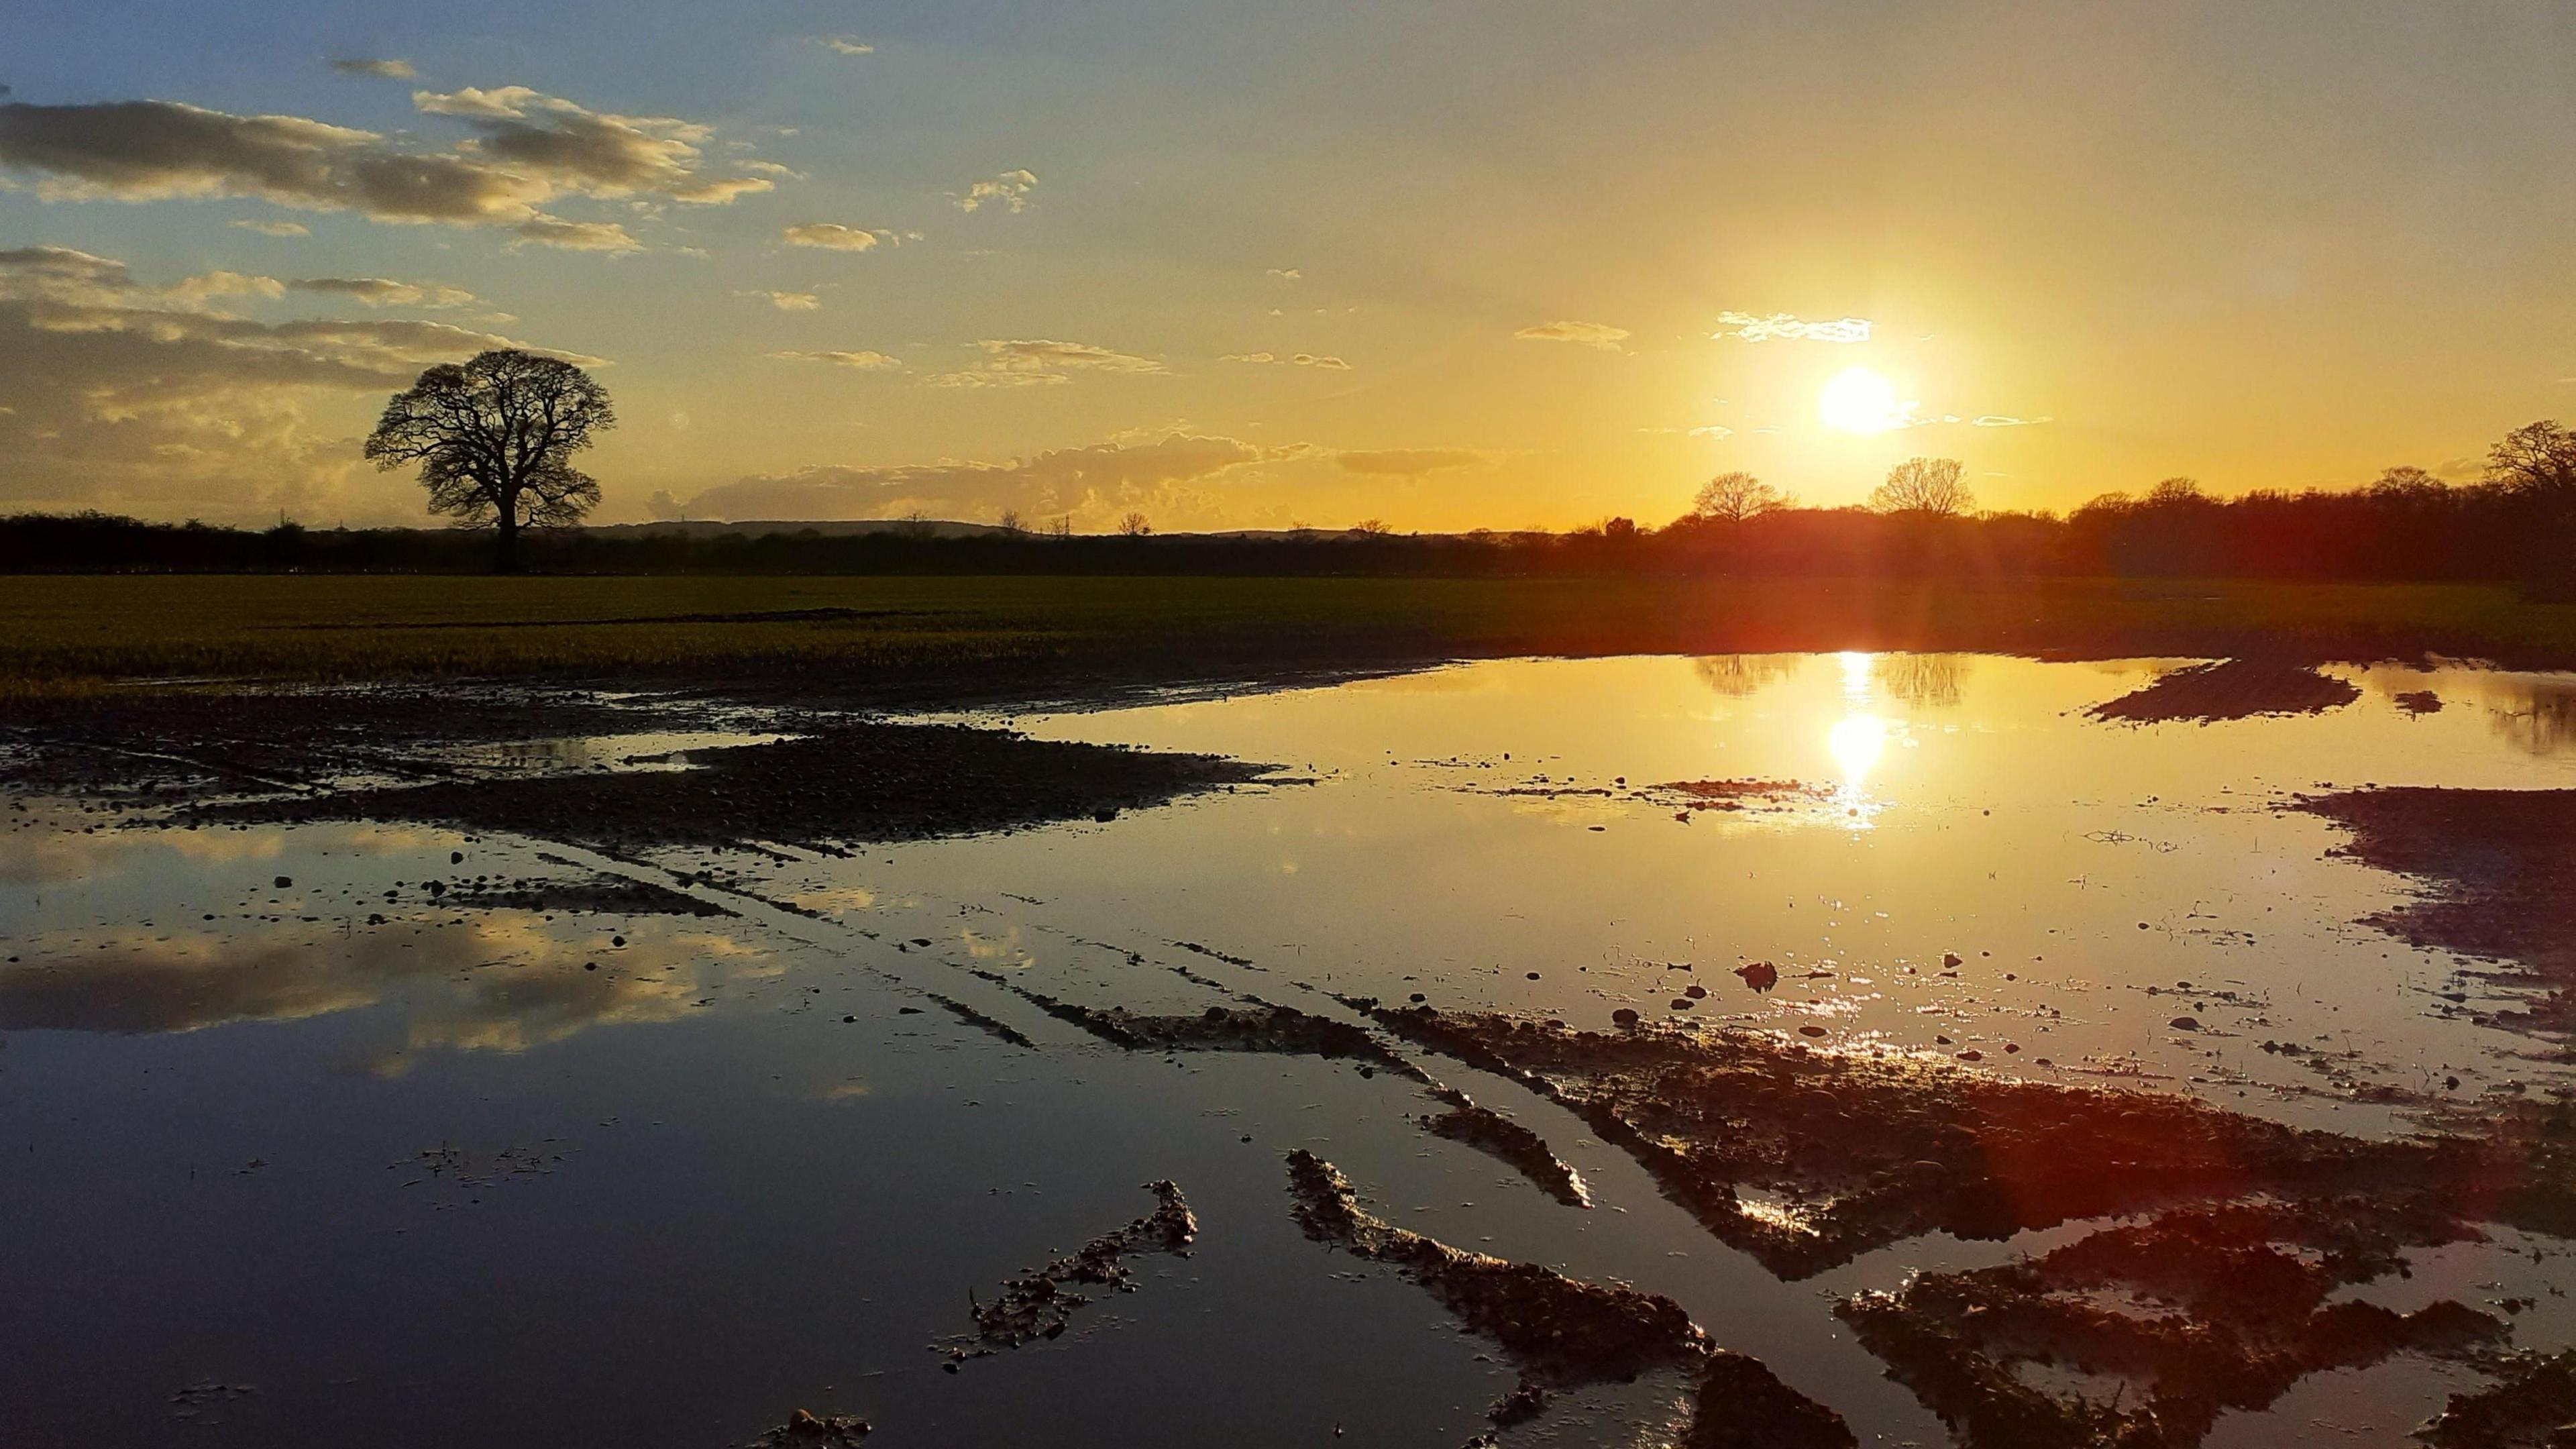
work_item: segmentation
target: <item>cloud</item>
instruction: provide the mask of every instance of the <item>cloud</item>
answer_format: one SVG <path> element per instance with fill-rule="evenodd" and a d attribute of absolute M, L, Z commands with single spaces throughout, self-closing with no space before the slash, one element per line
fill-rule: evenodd
<path fill-rule="evenodd" d="M 765 290 L 750 290 L 738 295 L 766 298 L 776 310 L 798 312 L 818 310 L 820 305 L 818 294 L 811 293 Z"/>
<path fill-rule="evenodd" d="M 784 350 L 767 354 L 774 359 L 814 362 L 864 370 L 900 370 L 903 365 L 900 360 L 886 354 L 870 350 L 826 350 L 810 351 Z"/>
<path fill-rule="evenodd" d="M 740 520 L 893 518 L 919 509 L 947 517 L 989 516 L 1012 507 L 1031 517 L 1069 515 L 1105 523 L 1131 507 L 1187 507 L 1190 488 L 1234 479 L 1258 464 L 1299 456 L 1304 448 L 1271 448 L 1227 437 L 1173 433 L 1166 436 L 1047 451 L 1008 462 L 948 461 L 910 466 L 816 466 L 786 474 L 753 475 L 705 490 L 684 501 L 664 495 L 654 502 L 657 516 Z"/>
<path fill-rule="evenodd" d="M 396 58 L 346 58 L 332 60 L 330 64 L 334 70 L 347 74 L 394 79 L 412 79 L 417 73 L 408 60 Z"/>
<path fill-rule="evenodd" d="M 1318 368 L 1326 370 L 1349 370 L 1350 364 L 1339 356 L 1297 353 L 1285 358 L 1264 351 L 1250 353 L 1225 355 L 1219 360 L 1251 364 L 1276 364 Z"/>
<path fill-rule="evenodd" d="M 1687 436 L 1715 439 L 1722 439 L 1733 435 L 1734 430 L 1723 425 L 1710 424 L 1687 429 Z"/>
<path fill-rule="evenodd" d="M 300 223 L 288 221 L 252 219 L 238 219 L 229 224 L 235 227 L 252 231 L 268 236 L 282 238 L 310 236 L 309 228 Z"/>
<path fill-rule="evenodd" d="M 782 229 L 782 237 L 792 246 L 845 251 L 872 251 L 889 235 L 882 231 L 853 228 L 838 223 L 809 222 L 789 225 Z"/>
<path fill-rule="evenodd" d="M 435 284 L 413 284 L 382 278 L 313 278 L 292 280 L 285 284 L 291 290 L 346 297 L 369 307 L 406 306 L 441 309 L 474 305 L 480 299 L 464 289 Z"/>
<path fill-rule="evenodd" d="M 804 174 L 780 163 L 763 160 L 736 160 L 733 164 L 742 171 L 777 179 L 800 180 L 805 179 Z"/>
<path fill-rule="evenodd" d="M 1013 213 L 1025 211 L 1035 203 L 1029 198 L 1039 180 L 1031 171 L 1021 169 L 1003 172 L 992 179 L 973 182 L 967 192 L 954 197 L 955 205 L 962 211 L 972 212 L 989 205 L 998 205 Z"/>
<path fill-rule="evenodd" d="M 1416 477 L 1439 471 L 1479 466 L 1490 461 L 1490 456 L 1480 450 L 1456 448 L 1432 448 L 1428 449 L 1348 450 L 1335 454 L 1335 462 L 1345 472 L 1362 475 Z"/>
<path fill-rule="evenodd" d="M 2044 416 L 2029 418 L 2023 418 L 1999 415 L 1981 415 L 1970 420 L 1974 427 L 2018 427 L 2042 425 L 2053 421 L 2051 417 Z"/>
<path fill-rule="evenodd" d="M 1160 374 L 1167 370 L 1157 361 L 1088 344 L 1041 339 L 1002 340 L 989 338 L 975 344 L 986 354 L 984 361 L 969 369 L 929 376 L 927 384 L 942 387 L 1017 387 L 1065 384 L 1071 371 L 1092 371 L 1125 374 Z"/>
<path fill-rule="evenodd" d="M 1846 318 L 1829 321 L 1806 322 L 1786 312 L 1762 315 L 1728 311 L 1720 313 L 1719 320 L 1725 330 L 1713 334 L 1718 338 L 1734 338 L 1755 342 L 1774 340 L 1805 340 L 1835 343 L 1856 343 L 1869 341 L 1873 324 L 1866 319 Z"/>
<path fill-rule="evenodd" d="M 575 222 L 539 215 L 512 228 L 516 237 L 522 241 L 564 250 L 617 254 L 641 250 L 641 243 L 616 222 Z"/>
<path fill-rule="evenodd" d="M 1294 282 L 1302 278 L 1302 269 L 1293 267 L 1287 268 L 1274 267 L 1267 269 L 1266 275 L 1273 280 Z"/>
<path fill-rule="evenodd" d="M 775 190 L 775 182 L 762 177 L 726 177 L 708 181 L 700 184 L 673 189 L 666 193 L 673 201 L 690 205 L 727 205 L 745 195 L 769 192 Z"/>
<path fill-rule="evenodd" d="M 876 48 L 873 44 L 862 41 L 852 36 L 841 35 L 835 36 L 816 37 L 813 43 L 837 55 L 854 57 L 873 54 Z"/>
<path fill-rule="evenodd" d="M 415 516 L 409 497 L 362 466 L 355 443 L 384 394 L 407 385 L 425 363 L 458 360 L 490 347 L 523 345 L 505 337 L 435 322 L 373 318 L 258 321 L 222 310 L 229 299 L 282 297 L 290 288 L 272 279 L 215 271 L 156 287 L 137 280 L 122 261 L 64 247 L 0 249 L 0 458 L 0 508 L 109 507 L 151 515 L 273 522 L 282 506 L 310 518 L 326 507 L 359 519 Z"/>
<path fill-rule="evenodd" d="M 368 131 L 287 115 L 237 115 L 174 102 L 143 100 L 53 106 L 0 102 L 0 167 L 40 177 L 39 194 L 51 199 L 151 200 L 184 197 L 252 197 L 302 209 L 353 211 L 379 221 L 510 227 L 529 240 L 593 251 L 626 251 L 640 245 L 612 223 L 565 221 L 540 209 L 557 197 L 655 197 L 698 204 L 722 204 L 767 185 L 751 177 L 711 178 L 700 172 L 710 128 L 675 118 L 607 115 L 520 86 L 412 94 L 420 112 L 462 120 L 474 134 L 445 151 Z"/>
<path fill-rule="evenodd" d="M 1567 343 L 1617 352 L 1620 343 L 1631 335 L 1626 329 L 1595 322 L 1575 320 L 1559 320 L 1520 328 L 1513 335 L 1517 340 Z"/>

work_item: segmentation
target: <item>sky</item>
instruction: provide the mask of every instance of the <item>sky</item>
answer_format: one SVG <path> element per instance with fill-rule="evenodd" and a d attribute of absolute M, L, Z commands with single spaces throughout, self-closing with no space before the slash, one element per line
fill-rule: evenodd
<path fill-rule="evenodd" d="M 725 5 L 639 0 L 389 6 L 298 0 L 11 0 L 0 23 L 0 511 L 95 507 L 153 518 L 320 525 L 425 522 L 418 483 L 360 460 L 375 413 L 424 366 L 507 344 L 557 353 L 596 370 L 622 420 L 583 461 L 604 487 L 597 521 L 1001 516 L 1099 529 L 1136 510 L 1163 530 L 1384 522 L 1400 530 L 1571 527 L 1617 514 L 1662 523 L 1713 473 L 1746 469 L 1813 505 L 1857 503 L 1903 457 L 1958 457 L 1983 507 L 2060 509 L 2183 474 L 2215 491 L 2357 485 L 2400 463 L 2465 481 L 2504 430 L 2575 412 L 2576 8 L 2551 0 L 2043 4 L 1873 0 L 1379 0 L 883 0 Z"/>

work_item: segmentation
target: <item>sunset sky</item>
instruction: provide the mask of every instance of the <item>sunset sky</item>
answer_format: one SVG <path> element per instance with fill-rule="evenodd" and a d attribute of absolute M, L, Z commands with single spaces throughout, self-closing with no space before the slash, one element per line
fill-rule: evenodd
<path fill-rule="evenodd" d="M 2576 11 L 2558 1 L 2050 4 L 1521 0 L 710 3 L 450 4 L 12 0 L 0 22 L 0 510 L 83 507 L 231 522 L 422 522 L 417 484 L 364 466 L 357 447 L 382 400 L 424 366 L 506 340 L 596 362 L 624 422 L 586 461 L 606 491 L 600 520 L 1029 515 L 1096 529 L 1133 507 L 1165 529 L 1386 521 L 1401 529 L 1563 527 L 1618 513 L 1661 523 L 1714 471 L 1745 468 L 1815 504 L 1854 502 L 1905 455 L 1957 456 L 1986 507 L 2055 507 L 2189 473 L 2216 491 L 2353 484 L 2403 462 L 2462 478 L 2507 427 L 2576 413 Z"/>

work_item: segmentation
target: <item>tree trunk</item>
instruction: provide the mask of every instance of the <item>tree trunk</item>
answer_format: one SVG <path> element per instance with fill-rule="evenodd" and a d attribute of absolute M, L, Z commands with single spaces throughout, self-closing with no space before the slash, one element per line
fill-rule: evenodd
<path fill-rule="evenodd" d="M 513 505 L 502 510 L 498 517 L 496 571 L 503 574 L 519 573 L 518 543 L 519 523 L 515 516 L 515 499 Z"/>

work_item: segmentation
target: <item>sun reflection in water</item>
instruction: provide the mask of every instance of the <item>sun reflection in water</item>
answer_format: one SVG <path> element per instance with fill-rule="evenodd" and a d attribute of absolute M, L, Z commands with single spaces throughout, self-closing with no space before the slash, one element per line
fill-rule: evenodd
<path fill-rule="evenodd" d="M 1826 747 L 1842 777 L 1833 801 L 1847 817 L 1864 824 L 1875 811 L 1865 789 L 1869 776 L 1884 754 L 1890 733 L 1888 723 L 1869 708 L 1874 702 L 1874 657 L 1866 652 L 1848 651 L 1838 655 L 1845 715 L 1830 726 L 1826 738 Z"/>

